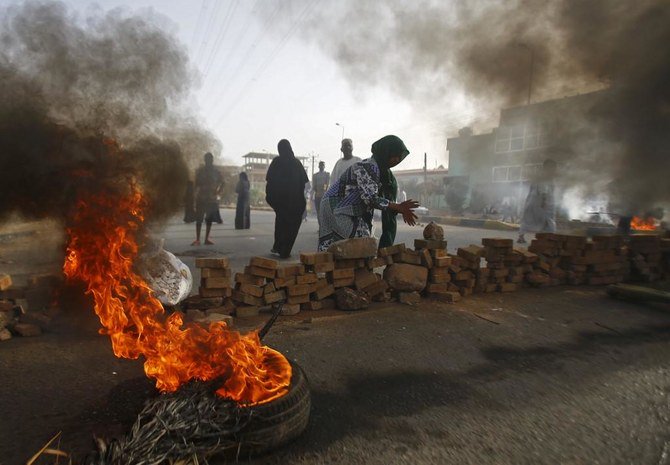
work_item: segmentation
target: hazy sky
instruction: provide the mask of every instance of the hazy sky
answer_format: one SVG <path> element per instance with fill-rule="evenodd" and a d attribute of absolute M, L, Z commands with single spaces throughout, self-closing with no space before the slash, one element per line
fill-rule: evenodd
<path fill-rule="evenodd" d="M 329 170 L 340 155 L 339 144 L 342 135 L 353 139 L 355 156 L 368 157 L 371 143 L 384 135 L 393 133 L 403 138 L 412 155 L 401 165 L 403 169 L 423 166 L 423 153 L 427 152 L 429 169 L 446 162 L 446 135 L 453 136 L 457 128 L 467 124 L 472 112 L 458 95 L 453 96 L 450 109 L 414 108 L 400 95 L 394 95 L 384 85 L 373 88 L 353 88 L 336 64 L 313 43 L 308 43 L 299 32 L 317 8 L 329 8 L 329 1 L 323 0 L 109 0 L 94 2 L 87 0 L 66 0 L 73 10 L 84 16 L 92 10 L 107 10 L 120 7 L 143 15 L 156 16 L 165 29 L 173 33 L 188 51 L 190 58 L 200 77 L 194 88 L 199 113 L 208 128 L 218 136 L 223 145 L 222 157 L 226 162 L 240 164 L 242 155 L 250 151 L 276 152 L 276 144 L 282 137 L 290 140 L 297 155 L 315 154 L 326 163 Z M 281 11 L 274 15 L 275 7 Z"/>

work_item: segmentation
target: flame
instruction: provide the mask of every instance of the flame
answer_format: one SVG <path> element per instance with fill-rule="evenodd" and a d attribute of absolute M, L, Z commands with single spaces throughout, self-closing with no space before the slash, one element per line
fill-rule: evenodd
<path fill-rule="evenodd" d="M 656 222 L 654 218 L 650 217 L 643 219 L 640 217 L 634 216 L 631 221 L 631 229 L 636 230 L 656 230 Z"/>
<path fill-rule="evenodd" d="M 184 324 L 182 314 L 178 312 L 166 316 L 162 306 L 144 280 L 131 269 L 138 252 L 136 236 L 143 222 L 144 199 L 139 188 L 132 184 L 128 195 L 90 195 L 79 201 L 68 230 L 69 240 L 63 271 L 69 280 L 79 279 L 87 285 L 87 293 L 93 296 L 96 313 L 103 327 L 99 332 L 109 335 L 115 356 L 133 359 L 145 356 L 144 369 L 147 376 L 156 380 L 156 387 L 163 392 L 172 392 L 189 380 L 221 380 L 221 385 L 216 391 L 218 395 L 243 403 L 255 404 L 268 402 L 287 393 L 291 375 L 291 366 L 279 352 L 262 345 L 256 331 L 246 334 L 231 330 L 222 322 L 212 322 L 207 329 L 195 324 Z"/>

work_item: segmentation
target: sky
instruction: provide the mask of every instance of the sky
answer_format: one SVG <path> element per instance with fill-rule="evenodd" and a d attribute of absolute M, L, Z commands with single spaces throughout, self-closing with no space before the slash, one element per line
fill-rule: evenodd
<path fill-rule="evenodd" d="M 434 108 L 417 107 L 385 86 L 354 88 L 334 61 L 298 33 L 317 8 L 328 8 L 326 0 L 107 0 L 95 2 L 87 0 L 64 0 L 79 15 L 118 8 L 152 18 L 176 37 L 187 51 L 195 71 L 193 103 L 203 122 L 222 142 L 222 153 L 215 153 L 219 163 L 240 165 L 243 155 L 251 151 L 276 153 L 277 142 L 284 137 L 290 140 L 296 155 L 315 156 L 315 161 L 325 161 L 329 171 L 341 154 L 339 149 L 342 136 L 353 139 L 354 154 L 363 158 L 369 156 L 371 143 L 387 134 L 396 134 L 404 140 L 411 153 L 400 169 L 423 167 L 423 154 L 427 153 L 428 169 L 447 164 L 446 138 L 455 136 L 457 128 L 466 125 L 473 112 L 461 95 L 453 95 L 454 105 L 442 113 Z M 450 122 L 448 130 L 445 125 L 445 119 Z M 275 15 L 275 8 L 282 10 Z"/>

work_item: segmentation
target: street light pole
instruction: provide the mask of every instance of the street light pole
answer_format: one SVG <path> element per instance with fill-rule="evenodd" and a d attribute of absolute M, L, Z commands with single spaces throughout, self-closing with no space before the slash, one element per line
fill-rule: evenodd
<path fill-rule="evenodd" d="M 344 133 L 345 129 L 344 125 L 341 124 L 336 122 L 335 124 L 336 126 L 340 126 L 342 129 L 341 140 L 345 139 L 344 138 Z"/>

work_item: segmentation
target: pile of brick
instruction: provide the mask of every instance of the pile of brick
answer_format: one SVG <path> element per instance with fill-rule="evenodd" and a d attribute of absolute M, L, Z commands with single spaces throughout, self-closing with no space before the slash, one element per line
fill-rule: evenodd
<path fill-rule="evenodd" d="M 517 290 L 524 281 L 526 275 L 532 273 L 533 265 L 537 260 L 537 255 L 513 248 L 513 240 L 501 238 L 482 238 L 482 250 L 481 256 L 486 260 L 486 266 L 481 268 L 478 278 L 478 290 L 484 292 L 512 292 Z"/>
<path fill-rule="evenodd" d="M 20 287 L 14 285 L 11 276 L 6 274 L 0 274 L 0 341 L 8 340 L 13 336 L 31 337 L 40 335 L 45 331 L 49 330 L 53 316 L 58 313 L 58 308 L 53 305 L 55 288 L 61 284 L 62 278 L 53 274 L 45 274 L 30 276 L 27 281 L 27 285 Z"/>
<path fill-rule="evenodd" d="M 630 279 L 634 281 L 648 282 L 652 282 L 661 278 L 663 274 L 663 245 L 667 249 L 669 246 L 666 239 L 662 239 L 657 235 L 638 234 L 630 236 L 628 248 L 630 264 Z"/>

